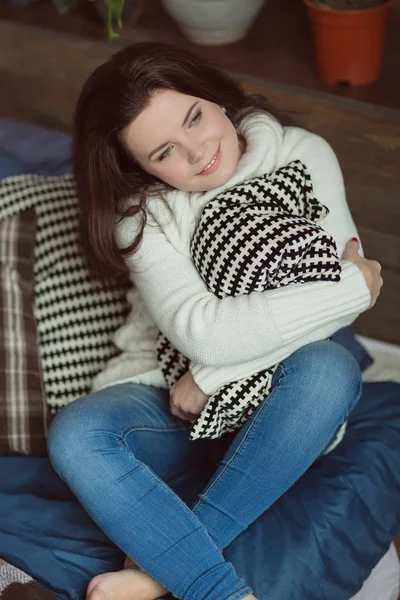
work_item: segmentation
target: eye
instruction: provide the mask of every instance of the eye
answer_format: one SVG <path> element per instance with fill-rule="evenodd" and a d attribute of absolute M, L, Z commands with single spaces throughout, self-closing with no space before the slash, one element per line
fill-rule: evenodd
<path fill-rule="evenodd" d="M 193 118 L 190 123 L 190 127 L 199 123 L 202 117 L 202 111 L 200 110 Z"/>
<path fill-rule="evenodd" d="M 159 154 L 158 161 L 160 162 L 162 161 L 169 156 L 173 148 L 173 146 L 169 146 L 160 156 Z"/>

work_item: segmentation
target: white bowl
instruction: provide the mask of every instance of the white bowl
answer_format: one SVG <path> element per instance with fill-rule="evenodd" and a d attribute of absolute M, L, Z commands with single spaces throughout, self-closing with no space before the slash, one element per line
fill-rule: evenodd
<path fill-rule="evenodd" d="M 264 5 L 265 0 L 163 0 L 163 5 L 166 10 L 179 25 L 187 37 L 198 44 L 207 45 L 215 45 L 233 43 L 243 38 Z"/>

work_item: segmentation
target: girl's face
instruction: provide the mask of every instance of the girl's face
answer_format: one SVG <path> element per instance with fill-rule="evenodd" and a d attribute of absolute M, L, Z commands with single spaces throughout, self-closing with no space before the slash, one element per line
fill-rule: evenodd
<path fill-rule="evenodd" d="M 142 113 L 121 132 L 121 141 L 124 146 L 145 171 L 177 189 L 188 192 L 201 192 L 219 187 L 228 181 L 236 169 L 240 156 L 240 148 L 236 130 L 220 106 L 206 100 L 170 90 L 163 90 L 156 93 Z"/>

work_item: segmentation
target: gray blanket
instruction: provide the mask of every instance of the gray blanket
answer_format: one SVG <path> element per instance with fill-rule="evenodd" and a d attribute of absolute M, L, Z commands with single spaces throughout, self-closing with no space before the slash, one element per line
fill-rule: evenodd
<path fill-rule="evenodd" d="M 0 559 L 0 600 L 54 600 L 54 597 L 44 588 L 30 576 L 2 559 Z"/>

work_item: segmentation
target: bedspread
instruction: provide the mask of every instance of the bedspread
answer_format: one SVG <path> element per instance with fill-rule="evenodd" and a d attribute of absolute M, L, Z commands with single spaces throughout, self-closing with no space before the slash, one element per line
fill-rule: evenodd
<path fill-rule="evenodd" d="M 381 381 L 377 383 L 365 383 L 360 401 L 350 417 L 348 430 L 342 444 L 328 456 L 321 457 L 293 487 L 225 550 L 225 557 L 233 563 L 237 571 L 254 589 L 259 600 L 347 600 L 356 593 L 400 530 L 400 384 Z M 30 456 L 0 456 L 0 554 L 5 561 L 0 561 L 0 600 L 84 600 L 88 582 L 94 575 L 122 568 L 124 556 L 97 527 L 67 487 L 55 473 L 46 457 Z M 69 141 L 63 134 L 0 121 L 0 149 L 25 164 L 14 164 L 14 173 L 32 172 L 52 175 L 70 170 Z M 66 143 L 58 153 L 55 142 Z M 245 552 L 249 545 L 255 550 L 251 553 Z M 249 538 L 249 544 L 243 545 L 244 538 Z"/>

